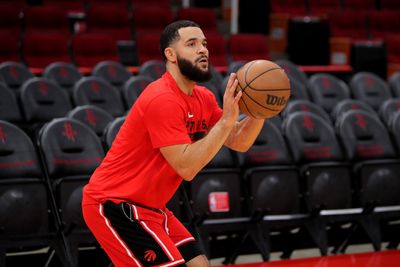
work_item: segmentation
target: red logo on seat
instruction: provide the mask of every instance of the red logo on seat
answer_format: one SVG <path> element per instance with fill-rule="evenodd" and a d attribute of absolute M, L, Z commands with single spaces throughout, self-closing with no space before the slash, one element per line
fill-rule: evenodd
<path fill-rule="evenodd" d="M 86 119 L 89 124 L 95 126 L 97 122 L 97 119 L 93 111 L 91 110 L 86 110 Z"/>
<path fill-rule="evenodd" d="M 111 66 L 108 66 L 107 70 L 108 74 L 112 77 L 116 77 L 117 75 L 117 68 L 116 70 L 115 66 L 109 65 Z"/>
<path fill-rule="evenodd" d="M 314 124 L 312 120 L 309 116 L 305 115 L 303 118 L 304 127 L 309 130 L 313 131 L 314 127 Z"/>
<path fill-rule="evenodd" d="M 7 138 L 7 134 L 5 133 L 2 127 L 0 127 L 0 139 L 2 143 L 5 143 Z"/>
<path fill-rule="evenodd" d="M 144 256 L 145 260 L 148 262 L 153 262 L 155 261 L 157 256 L 155 252 L 152 250 L 146 250 Z"/>
<path fill-rule="evenodd" d="M 361 114 L 356 114 L 356 122 L 355 124 L 360 127 L 360 128 L 365 129 L 368 123 L 367 122 L 365 119 L 365 117 Z"/>
<path fill-rule="evenodd" d="M 77 136 L 77 133 L 73 128 L 71 124 L 72 123 L 66 122 L 64 124 L 64 128 L 63 135 L 67 137 L 69 141 L 70 140 L 71 140 L 75 142 L 75 136 Z"/>

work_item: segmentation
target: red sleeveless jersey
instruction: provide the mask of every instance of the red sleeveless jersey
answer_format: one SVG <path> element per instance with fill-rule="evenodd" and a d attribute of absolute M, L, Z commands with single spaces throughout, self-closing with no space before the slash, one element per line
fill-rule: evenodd
<path fill-rule="evenodd" d="M 218 105 L 214 96 L 207 88 L 196 85 L 191 96 L 187 95 L 180 90 L 172 76 L 167 71 L 162 77 L 149 85 L 142 93 L 134 104 L 108 152 L 100 165 L 92 175 L 89 182 L 84 188 L 83 204 L 104 203 L 107 199 L 117 203 L 124 201 L 135 203 L 154 208 L 163 208 L 173 195 L 182 181 L 182 179 L 169 164 L 158 149 L 165 146 L 191 143 L 203 137 L 222 116 L 222 110 Z"/>

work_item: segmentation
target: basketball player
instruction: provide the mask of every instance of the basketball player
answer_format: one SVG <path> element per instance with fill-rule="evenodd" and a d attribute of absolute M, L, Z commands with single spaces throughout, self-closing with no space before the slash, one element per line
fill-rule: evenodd
<path fill-rule="evenodd" d="M 190 21 L 177 21 L 167 26 L 160 37 L 160 48 L 166 63 L 166 71 L 161 78 L 153 82 L 144 90 L 131 109 L 112 146 L 100 166 L 96 169 L 83 193 L 83 215 L 88 226 L 115 266 L 209 266 L 208 261 L 195 239 L 176 217 L 166 208 L 166 204 L 176 191 L 183 180 L 191 181 L 196 175 L 216 154 L 223 145 L 238 151 L 246 151 L 253 143 L 262 128 L 264 120 L 246 118 L 238 122 L 240 92 L 235 95 L 235 90 L 238 82 L 232 73 L 224 94 L 223 110 L 219 107 L 213 94 L 207 89 L 195 84 L 210 79 L 209 62 L 209 55 L 206 38 L 198 25 Z"/>

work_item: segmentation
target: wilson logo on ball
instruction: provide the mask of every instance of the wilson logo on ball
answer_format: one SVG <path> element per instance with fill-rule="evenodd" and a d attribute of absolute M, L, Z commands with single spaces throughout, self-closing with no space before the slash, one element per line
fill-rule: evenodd
<path fill-rule="evenodd" d="M 287 100 L 286 99 L 284 96 L 279 97 L 277 96 L 271 95 L 267 95 L 267 98 L 266 103 L 269 105 L 283 106 L 286 105 Z"/>

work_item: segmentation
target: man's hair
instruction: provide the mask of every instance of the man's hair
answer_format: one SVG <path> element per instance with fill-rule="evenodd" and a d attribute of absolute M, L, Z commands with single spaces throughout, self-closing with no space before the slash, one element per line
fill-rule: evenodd
<path fill-rule="evenodd" d="M 192 21 L 188 20 L 180 20 L 172 23 L 166 26 L 160 37 L 160 49 L 162 57 L 166 60 L 165 53 L 164 55 L 164 50 L 168 47 L 176 40 L 180 37 L 179 34 L 178 30 L 182 28 L 189 27 L 196 27 L 200 28 L 200 26 L 196 23 Z"/>

